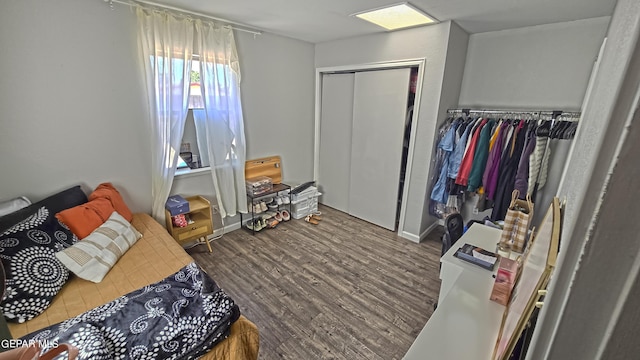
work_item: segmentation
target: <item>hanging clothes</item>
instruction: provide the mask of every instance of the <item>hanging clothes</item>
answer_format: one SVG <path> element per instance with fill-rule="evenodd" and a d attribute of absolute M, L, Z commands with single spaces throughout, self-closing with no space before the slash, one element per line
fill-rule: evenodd
<path fill-rule="evenodd" d="M 436 170 L 438 175 L 442 167 L 444 158 L 444 154 L 438 145 L 436 150 L 434 158 L 432 160 L 432 168 Z M 438 144 L 443 140 L 452 123 L 454 119 L 449 117 L 440 127 L 437 134 L 436 140 Z M 431 184 L 434 185 L 437 181 L 437 177 L 431 179 Z"/>
<path fill-rule="evenodd" d="M 482 129 L 480 133 L 468 180 L 467 191 L 476 191 L 482 184 L 482 177 L 485 170 L 489 152 L 489 145 L 495 123 L 495 119 L 489 119 Z"/>
<path fill-rule="evenodd" d="M 502 120 L 501 120 L 497 122 L 491 137 L 489 145 L 489 150 L 491 151 L 500 133 L 500 131 L 499 131 L 503 122 Z"/>
<path fill-rule="evenodd" d="M 533 194 L 537 182 L 540 190 L 546 183 L 550 150 L 547 145 L 549 141 L 550 123 L 549 121 L 544 121 L 536 130 L 536 146 L 530 157 L 529 168 L 529 173 L 527 193 Z"/>
<path fill-rule="evenodd" d="M 436 140 L 438 144 L 432 162 L 432 174 L 430 180 L 429 212 L 433 215 L 441 218 L 452 212 L 461 211 L 468 191 L 478 193 L 476 208 L 480 211 L 493 208 L 491 220 L 503 220 L 510 202 L 513 189 L 518 189 L 522 198 L 528 193 L 536 194 L 534 189 L 544 187 L 547 180 L 550 155 L 548 147 L 552 139 L 572 139 L 577 126 L 576 122 L 557 119 L 553 121 L 514 120 L 504 119 L 500 120 L 481 118 L 455 118 L 449 117 L 439 129 Z M 529 112 L 529 117 L 537 114 Z"/>
<path fill-rule="evenodd" d="M 473 122 L 466 124 L 463 134 L 457 142 L 454 150 L 450 158 L 448 170 L 448 178 L 454 179 L 457 177 L 464 154 L 464 151 L 466 146 L 469 133 L 473 127 Z"/>
<path fill-rule="evenodd" d="M 527 136 L 525 145 L 519 163 L 515 178 L 514 189 L 519 191 L 519 198 L 526 199 L 526 195 L 532 193 L 528 193 L 528 186 L 530 162 L 530 157 L 536 146 L 535 126 L 531 126 L 527 132 Z"/>
<path fill-rule="evenodd" d="M 491 161 L 492 160 L 491 155 L 496 153 L 493 152 L 494 146 L 501 135 L 502 137 L 502 126 L 504 122 L 503 120 L 498 120 L 495 124 L 491 132 L 489 143 L 489 147 L 488 156 L 485 164 L 484 169 L 482 169 L 482 181 L 481 185 L 477 190 L 478 197 L 474 209 L 476 213 L 483 212 L 493 207 L 493 201 L 487 198 L 487 195 L 485 189 Z"/>
<path fill-rule="evenodd" d="M 487 199 L 493 201 L 498 180 L 499 174 L 500 162 L 504 147 L 509 138 L 513 128 L 508 121 L 503 121 L 498 130 L 498 135 L 495 143 L 490 152 L 483 177 L 484 190 Z"/>
<path fill-rule="evenodd" d="M 486 119 L 482 119 L 474 131 L 471 141 L 469 142 L 467 151 L 466 151 L 459 170 L 458 175 L 456 178 L 456 184 L 466 187 L 468 183 L 469 176 L 471 172 L 474 157 L 479 137 L 482 130 L 486 124 L 488 119 L 484 118 Z"/>
<path fill-rule="evenodd" d="M 495 221 L 504 220 L 508 208 L 511 201 L 511 197 L 514 186 L 515 176 L 520 158 L 522 153 L 526 136 L 526 131 L 523 131 L 525 121 L 520 121 L 512 136 L 507 147 L 503 153 L 500 165 L 500 171 L 494 203 L 494 207 L 491 216 L 491 220 Z"/>
<path fill-rule="evenodd" d="M 454 149 L 455 145 L 456 130 L 458 125 L 461 121 L 460 119 L 453 122 L 438 145 L 439 151 L 442 151 L 442 165 L 438 179 L 432 190 L 431 199 L 443 203 L 447 203 L 447 194 L 445 190 L 446 186 L 447 175 L 449 167 L 449 158 Z"/>
<path fill-rule="evenodd" d="M 445 152 L 438 145 L 431 163 L 431 167 L 435 174 L 439 174 L 443 169 L 449 168 L 444 166 L 445 161 Z M 430 195 L 429 208 L 429 213 L 435 217 L 442 218 L 445 212 L 444 204 L 440 201 L 433 200 Z M 438 129 L 436 140 L 439 145 L 442 142 L 450 127 L 453 121 L 453 117 L 449 117 Z M 430 183 L 431 193 L 433 193 L 439 177 L 431 177 Z"/>

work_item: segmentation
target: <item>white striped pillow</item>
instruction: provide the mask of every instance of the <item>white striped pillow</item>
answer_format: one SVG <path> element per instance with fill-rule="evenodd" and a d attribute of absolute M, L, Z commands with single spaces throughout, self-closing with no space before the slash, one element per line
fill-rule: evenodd
<path fill-rule="evenodd" d="M 95 230 L 85 238 L 68 248 L 55 254 L 58 259 L 71 271 L 79 277 L 83 279 L 97 283 L 101 282 L 108 272 L 118 260 L 142 235 L 125 219 L 121 215 L 114 211 L 106 222 Z"/>

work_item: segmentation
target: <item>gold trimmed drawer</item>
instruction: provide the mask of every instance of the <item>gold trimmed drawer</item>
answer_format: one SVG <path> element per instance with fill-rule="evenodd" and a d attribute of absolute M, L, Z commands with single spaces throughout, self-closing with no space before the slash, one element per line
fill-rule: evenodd
<path fill-rule="evenodd" d="M 201 237 L 209 233 L 209 227 L 207 226 L 201 226 L 199 227 L 195 226 L 189 227 L 191 226 L 186 226 L 187 230 L 183 230 L 184 232 L 180 231 L 177 235 L 179 241 L 185 241 L 195 237 Z"/>

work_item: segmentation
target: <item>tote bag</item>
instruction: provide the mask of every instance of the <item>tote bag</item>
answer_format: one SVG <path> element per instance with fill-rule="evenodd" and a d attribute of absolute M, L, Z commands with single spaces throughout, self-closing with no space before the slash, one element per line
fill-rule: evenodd
<path fill-rule="evenodd" d="M 525 249 L 527 244 L 527 239 L 530 222 L 533 216 L 533 210 L 534 210 L 530 195 L 528 193 L 525 200 L 518 199 L 519 193 L 518 189 L 512 192 L 512 199 L 505 218 L 503 231 L 501 235 L 500 244 L 504 246 L 508 246 L 512 249 L 510 250 L 522 253 Z"/>

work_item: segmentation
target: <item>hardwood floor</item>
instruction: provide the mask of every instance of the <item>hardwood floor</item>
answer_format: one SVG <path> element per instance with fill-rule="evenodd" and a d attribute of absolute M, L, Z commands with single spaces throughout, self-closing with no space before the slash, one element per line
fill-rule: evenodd
<path fill-rule="evenodd" d="M 433 305 L 437 300 L 440 282 L 438 277 L 442 230 L 434 231 L 423 243 L 417 244 L 398 237 L 392 232 L 331 208 L 320 206 L 323 220 L 316 226 L 301 220 L 292 220 L 281 224 L 275 229 L 263 230 L 254 236 L 244 229 L 235 231 L 212 243 L 213 253 L 209 254 L 203 245 L 189 251 L 194 258 L 238 304 L 243 314 L 258 326 L 261 338 L 260 359 L 401 359 L 433 312 Z"/>

